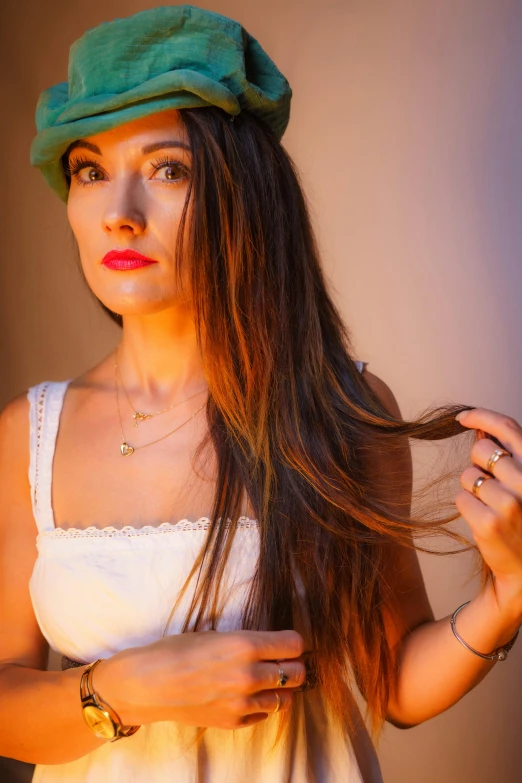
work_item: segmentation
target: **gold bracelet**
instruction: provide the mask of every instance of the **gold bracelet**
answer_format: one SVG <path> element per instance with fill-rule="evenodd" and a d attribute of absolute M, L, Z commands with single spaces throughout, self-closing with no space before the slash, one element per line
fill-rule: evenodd
<path fill-rule="evenodd" d="M 104 659 L 98 659 L 87 666 L 82 673 L 80 684 L 80 696 L 84 720 L 91 731 L 100 739 L 106 739 L 112 742 L 134 734 L 141 726 L 123 726 L 118 714 L 95 692 L 92 683 L 94 668 Z"/>

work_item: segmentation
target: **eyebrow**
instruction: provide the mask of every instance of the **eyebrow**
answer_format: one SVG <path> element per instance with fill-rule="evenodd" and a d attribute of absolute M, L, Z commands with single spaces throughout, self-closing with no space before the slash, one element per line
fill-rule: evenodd
<path fill-rule="evenodd" d="M 166 148 L 181 148 L 191 152 L 190 146 L 179 140 L 166 140 L 149 144 L 142 148 L 142 154 L 146 155 L 147 154 Z"/>
<path fill-rule="evenodd" d="M 82 139 L 78 139 L 72 143 L 68 148 L 65 154 L 68 154 L 74 150 L 74 149 L 81 148 L 87 149 L 101 156 L 101 151 L 98 146 L 87 141 Z"/>
<path fill-rule="evenodd" d="M 146 155 L 161 149 L 170 148 L 181 148 L 191 152 L 190 146 L 179 140 L 165 140 L 145 145 L 142 149 L 142 154 Z M 89 150 L 101 156 L 102 154 L 100 148 L 96 145 L 83 139 L 78 139 L 70 145 L 67 151 L 68 154 L 75 149 L 82 148 Z"/>

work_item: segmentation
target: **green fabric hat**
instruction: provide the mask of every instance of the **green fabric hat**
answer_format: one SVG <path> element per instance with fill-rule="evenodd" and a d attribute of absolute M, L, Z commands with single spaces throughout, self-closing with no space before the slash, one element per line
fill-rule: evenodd
<path fill-rule="evenodd" d="M 46 180 L 64 202 L 69 197 L 60 159 L 72 141 L 108 130 L 127 122 L 170 108 L 189 108 L 213 105 L 221 108 L 233 117 L 243 110 L 250 111 L 266 122 L 280 140 L 288 124 L 292 91 L 287 80 L 257 41 L 240 23 L 220 14 L 191 5 L 175 5 L 146 10 L 126 18 L 118 18 L 89 30 L 70 47 L 68 80 L 41 92 L 36 109 L 37 134 L 31 143 L 30 162 L 40 169 Z"/>

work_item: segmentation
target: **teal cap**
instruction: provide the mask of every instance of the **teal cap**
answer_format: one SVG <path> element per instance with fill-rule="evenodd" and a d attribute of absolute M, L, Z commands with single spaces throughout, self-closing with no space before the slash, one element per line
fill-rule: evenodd
<path fill-rule="evenodd" d="M 32 142 L 30 152 L 31 163 L 40 169 L 51 188 L 66 202 L 68 198 L 68 189 L 60 158 L 73 141 L 111 129 L 125 123 L 167 109 L 218 106 L 233 117 L 243 110 L 250 111 L 266 123 L 280 141 L 288 124 L 292 91 L 287 80 L 254 37 L 238 22 L 223 15 L 191 5 L 161 6 L 107 22 L 89 30 L 70 47 L 68 80 L 43 91 L 39 97 L 36 112 L 37 133 Z"/>

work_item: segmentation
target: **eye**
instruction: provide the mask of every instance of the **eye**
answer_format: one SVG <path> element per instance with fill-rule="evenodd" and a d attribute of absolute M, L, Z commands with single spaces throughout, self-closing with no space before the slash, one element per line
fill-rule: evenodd
<path fill-rule="evenodd" d="M 86 174 L 87 178 L 91 181 L 95 181 L 102 177 L 101 173 L 98 169 L 94 168 L 89 168 L 85 167 L 87 168 Z"/>
<path fill-rule="evenodd" d="M 76 158 L 73 160 L 68 162 L 66 169 L 66 174 L 75 180 L 79 185 L 90 185 L 102 180 L 104 176 L 104 174 L 98 163 L 95 161 L 83 158 Z"/>
<path fill-rule="evenodd" d="M 78 177 L 79 181 L 87 183 L 87 181 L 91 182 L 95 182 L 103 178 L 102 173 L 97 168 L 93 167 L 87 167 L 87 166 L 82 169 L 83 175 Z"/>
<path fill-rule="evenodd" d="M 166 158 L 159 159 L 151 163 L 155 175 L 153 179 L 174 184 L 180 184 L 188 177 L 189 171 L 185 165 L 168 157 Z"/>

